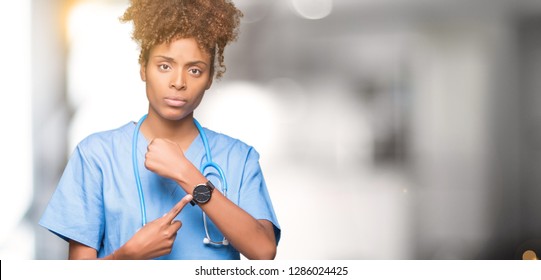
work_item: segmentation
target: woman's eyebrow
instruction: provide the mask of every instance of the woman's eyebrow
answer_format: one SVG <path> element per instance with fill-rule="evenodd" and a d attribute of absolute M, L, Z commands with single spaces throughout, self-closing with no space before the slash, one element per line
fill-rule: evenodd
<path fill-rule="evenodd" d="M 153 57 L 160 58 L 169 62 L 174 62 L 174 58 L 162 55 L 156 55 Z"/>
<path fill-rule="evenodd" d="M 195 60 L 197 61 L 188 62 L 187 65 L 191 65 L 204 64 L 202 65 L 207 66 L 209 65 L 205 62 L 200 60 Z"/>

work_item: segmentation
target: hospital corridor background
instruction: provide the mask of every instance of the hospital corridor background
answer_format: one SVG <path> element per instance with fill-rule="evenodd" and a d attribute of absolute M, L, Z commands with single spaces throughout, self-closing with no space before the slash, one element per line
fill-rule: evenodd
<path fill-rule="evenodd" d="M 225 51 L 227 70 L 223 79 L 214 83 L 194 116 L 205 126 L 242 140 L 258 149 L 264 176 L 283 232 L 276 259 L 521 259 L 541 256 L 541 0 L 233 0 L 244 13 L 239 38 Z M 0 200 L 3 224 L 0 228 L 0 259 L 66 259 L 68 244 L 37 224 L 75 145 L 90 133 L 111 129 L 140 118 L 147 110 L 144 85 L 139 76 L 138 49 L 130 37 L 131 25 L 118 22 L 129 1 L 125 0 L 0 0 L 0 53 L 3 57 L 0 119 L 3 125 Z"/>

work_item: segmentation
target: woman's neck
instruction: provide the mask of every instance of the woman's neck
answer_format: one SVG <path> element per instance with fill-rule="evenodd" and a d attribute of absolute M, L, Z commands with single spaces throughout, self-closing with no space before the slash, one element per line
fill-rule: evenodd
<path fill-rule="evenodd" d="M 180 120 L 167 120 L 156 114 L 149 112 L 148 116 L 141 126 L 141 132 L 145 137 L 149 141 L 156 138 L 165 138 L 178 143 L 183 151 L 186 151 L 198 134 L 198 130 L 193 121 L 193 113 Z"/>

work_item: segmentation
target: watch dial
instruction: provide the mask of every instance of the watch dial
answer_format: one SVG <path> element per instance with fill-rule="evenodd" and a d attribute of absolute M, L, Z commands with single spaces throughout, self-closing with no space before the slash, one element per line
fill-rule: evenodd
<path fill-rule="evenodd" d="M 197 201 L 199 203 L 205 203 L 210 200 L 211 195 L 211 191 L 204 185 L 200 185 L 195 188 L 193 192 L 193 199 Z"/>

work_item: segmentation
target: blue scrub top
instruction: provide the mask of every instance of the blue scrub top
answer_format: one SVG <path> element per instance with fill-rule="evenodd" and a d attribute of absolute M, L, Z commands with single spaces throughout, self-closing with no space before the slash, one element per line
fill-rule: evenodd
<path fill-rule="evenodd" d="M 99 257 L 107 256 L 127 242 L 142 225 L 139 198 L 132 163 L 132 138 L 136 126 L 132 121 L 118 129 L 92 134 L 79 143 L 71 156 L 57 187 L 41 219 L 39 224 L 66 240 L 70 239 L 96 249 Z M 213 160 L 223 168 L 228 183 L 227 198 L 243 209 L 255 218 L 268 220 L 274 224 L 276 240 L 279 241 L 281 232 L 265 183 L 259 163 L 259 155 L 255 149 L 238 140 L 204 128 L 207 136 Z M 178 233 L 171 253 L 158 259 L 240 259 L 240 253 L 231 246 L 204 245 L 203 240 L 205 236 L 202 212 L 199 206 L 186 205 L 177 217 L 183 224 Z M 140 132 L 137 149 L 140 175 L 145 199 L 147 220 L 149 222 L 161 217 L 187 194 L 175 181 L 160 176 L 146 169 L 143 165 L 148 142 Z M 206 162 L 204 147 L 199 135 L 184 154 L 197 167 Z M 207 218 L 209 233 L 213 241 L 222 241 L 223 236 L 212 222 Z M 204 174 L 221 191 L 221 183 L 215 170 L 207 169 Z"/>

